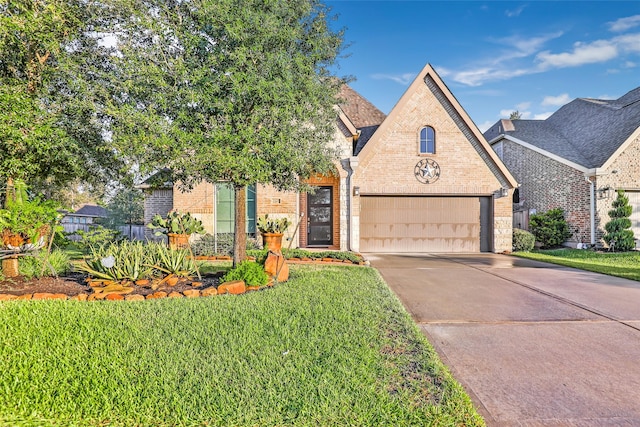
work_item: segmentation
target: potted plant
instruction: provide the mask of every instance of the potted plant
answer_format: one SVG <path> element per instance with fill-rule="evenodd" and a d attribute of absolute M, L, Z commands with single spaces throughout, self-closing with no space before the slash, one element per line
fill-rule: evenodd
<path fill-rule="evenodd" d="M 178 211 L 169 212 L 164 218 L 157 214 L 146 227 L 153 229 L 162 229 L 162 231 L 156 231 L 156 235 L 166 234 L 168 237 L 170 249 L 184 248 L 188 246 L 188 242 L 190 234 L 204 234 L 205 232 L 202 221 L 194 217 L 189 213 L 181 213 Z"/>
<path fill-rule="evenodd" d="M 256 225 L 263 238 L 263 242 L 265 247 L 272 251 L 281 251 L 282 239 L 284 233 L 291 223 L 288 218 L 285 217 L 276 219 L 270 218 L 267 213 L 264 217 L 258 218 Z"/>
<path fill-rule="evenodd" d="M 36 250 L 44 246 L 45 238 L 52 230 L 52 225 L 60 218 L 54 203 L 50 201 L 43 201 L 39 199 L 27 200 L 26 187 L 17 188 L 17 193 L 14 197 L 7 200 L 5 209 L 0 209 L 0 236 L 2 240 L 2 245 L 15 252 Z M 18 275 L 17 258 L 12 255 L 2 261 L 5 276 L 13 277 Z"/>

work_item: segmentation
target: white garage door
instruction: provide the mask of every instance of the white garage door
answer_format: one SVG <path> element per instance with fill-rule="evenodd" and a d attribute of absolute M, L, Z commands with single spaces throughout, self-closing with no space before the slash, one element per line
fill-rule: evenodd
<path fill-rule="evenodd" d="M 425 197 L 403 196 L 362 196 L 360 218 L 360 251 L 365 252 L 476 252 L 491 250 L 491 233 L 490 219 L 491 199 L 487 197 Z"/>
<path fill-rule="evenodd" d="M 634 191 L 626 191 L 625 194 L 629 199 L 629 203 L 633 208 L 630 218 L 632 224 L 631 228 L 634 234 L 636 241 L 636 247 L 638 247 L 640 243 L 640 192 Z"/>

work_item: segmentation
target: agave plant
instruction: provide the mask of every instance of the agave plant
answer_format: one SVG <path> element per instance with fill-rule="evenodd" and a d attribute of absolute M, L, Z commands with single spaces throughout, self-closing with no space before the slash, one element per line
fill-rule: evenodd
<path fill-rule="evenodd" d="M 143 278 L 147 278 L 153 275 L 153 269 L 146 245 L 141 242 L 135 242 L 123 241 L 119 243 L 106 246 L 91 247 L 89 257 L 81 264 L 77 266 L 78 269 L 85 272 L 91 276 L 102 279 L 116 281 L 127 280 L 132 282 Z"/>
<path fill-rule="evenodd" d="M 149 266 L 156 270 L 167 274 L 171 274 L 182 277 L 188 277 L 198 272 L 197 265 L 191 256 L 189 251 L 184 249 L 173 250 L 161 244 L 148 245 L 154 249 L 149 251 L 152 256 L 152 260 Z"/>

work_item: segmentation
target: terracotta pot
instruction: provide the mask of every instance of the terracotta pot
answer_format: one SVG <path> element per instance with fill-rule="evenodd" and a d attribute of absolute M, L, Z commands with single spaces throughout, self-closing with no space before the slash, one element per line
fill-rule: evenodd
<path fill-rule="evenodd" d="M 282 243 L 283 233 L 262 233 L 263 243 L 268 250 L 276 252 L 280 252 L 282 247 Z"/>
<path fill-rule="evenodd" d="M 24 237 L 20 234 L 12 232 L 8 230 L 4 230 L 2 234 L 2 241 L 5 246 L 18 247 L 22 246 L 25 242 Z"/>
<path fill-rule="evenodd" d="M 2 260 L 2 270 L 5 277 L 15 277 L 19 276 L 19 266 L 17 257 L 9 257 L 11 258 L 6 258 Z"/>
<path fill-rule="evenodd" d="M 169 233 L 168 236 L 169 248 L 173 250 L 187 248 L 189 240 L 189 234 L 183 234 Z"/>

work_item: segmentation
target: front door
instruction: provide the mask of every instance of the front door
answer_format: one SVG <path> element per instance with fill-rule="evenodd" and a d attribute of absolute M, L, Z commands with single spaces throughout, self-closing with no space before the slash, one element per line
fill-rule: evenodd
<path fill-rule="evenodd" d="M 332 186 L 320 186 L 316 188 L 315 194 L 307 194 L 307 231 L 308 235 L 307 246 L 328 246 L 332 244 L 333 227 L 332 226 L 333 222 L 332 195 Z"/>

